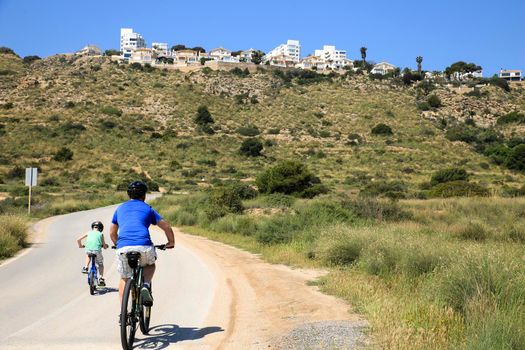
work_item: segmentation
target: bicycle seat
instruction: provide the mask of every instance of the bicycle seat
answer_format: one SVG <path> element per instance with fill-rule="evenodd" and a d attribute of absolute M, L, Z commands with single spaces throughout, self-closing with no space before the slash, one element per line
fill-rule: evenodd
<path fill-rule="evenodd" d="M 132 252 L 127 252 L 126 255 L 128 262 L 128 263 L 131 268 L 135 268 L 138 266 L 138 262 L 140 258 L 141 254 L 140 252 L 130 251 Z"/>
<path fill-rule="evenodd" d="M 91 253 L 87 254 L 88 256 L 88 257 L 92 258 L 98 256 L 96 254 Z"/>

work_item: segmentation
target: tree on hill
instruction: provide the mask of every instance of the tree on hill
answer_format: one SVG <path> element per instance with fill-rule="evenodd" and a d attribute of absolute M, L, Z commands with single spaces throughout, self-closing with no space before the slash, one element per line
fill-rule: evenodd
<path fill-rule="evenodd" d="M 416 57 L 416 61 L 418 68 L 418 73 L 420 76 L 422 71 L 422 67 L 423 57 L 422 56 L 418 56 Z"/>
<path fill-rule="evenodd" d="M 104 55 L 107 56 L 119 55 L 122 53 L 118 50 L 114 49 L 107 49 L 106 51 L 105 49 Z"/>
<path fill-rule="evenodd" d="M 32 62 L 42 59 L 39 56 L 35 55 L 29 55 L 31 56 L 26 56 L 23 58 L 23 62 L 27 64 L 29 64 L 34 63 Z"/>
<path fill-rule="evenodd" d="M 197 46 L 195 47 L 193 47 L 192 50 L 195 51 L 199 52 L 200 53 L 205 53 L 206 51 L 203 47 Z"/>
<path fill-rule="evenodd" d="M 5 47 L 1 46 L 3 47 L 0 47 L 0 54 L 9 54 L 14 55 L 18 57 L 18 56 L 11 48 Z"/>
<path fill-rule="evenodd" d="M 207 107 L 208 106 L 200 106 L 198 108 L 196 116 L 194 118 L 194 122 L 200 126 L 202 126 L 214 123 L 214 119 L 213 118 Z"/>
<path fill-rule="evenodd" d="M 252 63 L 257 64 L 257 65 L 261 63 L 263 58 L 265 54 L 264 52 L 260 50 L 256 50 L 252 55 Z"/>
<path fill-rule="evenodd" d="M 364 63 L 365 62 L 366 64 L 366 58 L 367 48 L 365 47 L 361 47 L 360 49 L 361 57 Z"/>
<path fill-rule="evenodd" d="M 483 70 L 482 69 L 482 67 L 473 63 L 467 63 L 463 61 L 459 61 L 454 63 L 450 66 L 445 68 L 445 72 L 444 70 L 446 76 L 449 76 L 455 73 L 471 73 L 479 71 Z"/>
<path fill-rule="evenodd" d="M 176 44 L 171 47 L 171 51 L 176 51 L 185 50 L 186 48 L 186 46 L 182 44 Z"/>

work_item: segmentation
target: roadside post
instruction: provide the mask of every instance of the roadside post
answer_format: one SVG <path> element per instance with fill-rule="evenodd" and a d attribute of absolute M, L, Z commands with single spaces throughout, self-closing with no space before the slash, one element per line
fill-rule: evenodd
<path fill-rule="evenodd" d="M 32 187 L 37 185 L 37 168 L 36 168 L 30 167 L 32 168 L 26 168 L 25 185 L 29 187 L 28 211 L 28 215 L 30 215 L 31 211 L 31 209 Z"/>

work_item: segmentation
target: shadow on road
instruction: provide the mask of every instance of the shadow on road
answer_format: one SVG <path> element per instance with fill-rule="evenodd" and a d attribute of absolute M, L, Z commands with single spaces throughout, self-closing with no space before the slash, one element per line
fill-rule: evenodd
<path fill-rule="evenodd" d="M 97 291 L 95 295 L 104 295 L 108 293 L 118 292 L 118 290 L 117 288 L 103 287 L 97 287 Z"/>
<path fill-rule="evenodd" d="M 134 349 L 163 349 L 175 343 L 188 340 L 194 340 L 203 338 L 208 334 L 225 331 L 220 327 L 206 327 L 202 328 L 184 327 L 179 327 L 178 325 L 170 324 L 164 324 L 166 325 L 161 325 L 151 328 L 147 337 L 142 339 L 136 338 Z"/>

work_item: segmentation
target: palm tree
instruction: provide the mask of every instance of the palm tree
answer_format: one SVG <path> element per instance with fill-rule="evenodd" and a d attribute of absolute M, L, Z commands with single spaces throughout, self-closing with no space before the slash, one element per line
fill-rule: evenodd
<path fill-rule="evenodd" d="M 422 69 L 422 64 L 421 66 L 423 59 L 423 57 L 422 56 L 418 56 L 417 55 L 416 60 L 418 67 L 418 74 L 421 75 Z"/>
<path fill-rule="evenodd" d="M 367 48 L 365 47 L 361 47 L 360 50 L 361 56 L 364 64 L 365 62 L 366 64 L 366 54 Z"/>

